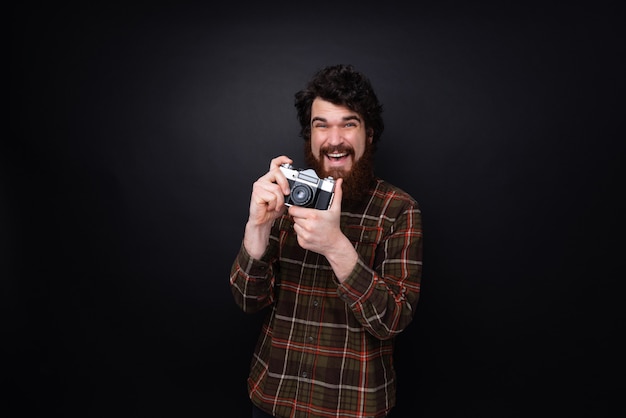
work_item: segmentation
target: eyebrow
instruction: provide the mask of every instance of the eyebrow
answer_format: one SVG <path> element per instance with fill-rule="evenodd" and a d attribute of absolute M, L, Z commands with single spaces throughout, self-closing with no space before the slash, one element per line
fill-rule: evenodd
<path fill-rule="evenodd" d="M 361 122 L 361 118 L 356 115 L 350 115 L 342 118 L 342 121 L 357 120 L 355 121 Z M 327 122 L 327 120 L 326 118 L 318 117 L 317 116 L 312 118 L 311 123 L 315 122 L 316 121 Z"/>

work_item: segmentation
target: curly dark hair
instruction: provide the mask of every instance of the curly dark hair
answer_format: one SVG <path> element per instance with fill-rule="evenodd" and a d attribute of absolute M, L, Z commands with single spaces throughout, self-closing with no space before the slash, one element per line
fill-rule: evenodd
<path fill-rule="evenodd" d="M 363 117 L 366 129 L 372 131 L 373 137 L 372 143 L 374 147 L 380 138 L 384 128 L 384 124 L 382 116 L 383 108 L 376 95 L 369 79 L 363 74 L 355 70 L 352 65 L 339 64 L 322 68 L 316 72 L 305 88 L 295 93 L 295 106 L 297 110 L 297 117 L 301 127 L 300 136 L 308 141 L 311 137 L 311 109 L 314 99 L 318 97 L 333 104 L 344 106 L 356 112 Z"/>

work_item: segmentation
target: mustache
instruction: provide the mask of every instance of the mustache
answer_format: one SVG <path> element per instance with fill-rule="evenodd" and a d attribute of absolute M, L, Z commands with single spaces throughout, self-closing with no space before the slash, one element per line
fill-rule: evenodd
<path fill-rule="evenodd" d="M 354 155 L 354 151 L 355 152 L 353 148 L 344 144 L 339 144 L 341 145 L 329 146 L 321 147 L 320 152 L 322 154 L 344 153 L 345 153 L 349 155 Z"/>

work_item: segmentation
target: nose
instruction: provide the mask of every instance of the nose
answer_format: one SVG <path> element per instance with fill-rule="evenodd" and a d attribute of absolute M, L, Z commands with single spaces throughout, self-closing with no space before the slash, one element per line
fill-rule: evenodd
<path fill-rule="evenodd" d="M 327 143 L 334 146 L 340 144 L 344 141 L 343 140 L 340 129 L 336 127 L 330 129 L 328 133 Z"/>

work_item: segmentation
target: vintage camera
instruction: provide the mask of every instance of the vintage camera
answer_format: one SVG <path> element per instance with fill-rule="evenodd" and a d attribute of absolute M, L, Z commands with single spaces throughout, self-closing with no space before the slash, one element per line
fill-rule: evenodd
<path fill-rule="evenodd" d="M 331 205 L 334 194 L 335 181 L 331 176 L 324 179 L 319 178 L 313 169 L 295 169 L 289 164 L 283 164 L 279 167 L 287 179 L 290 186 L 290 194 L 285 197 L 285 204 L 288 206 L 298 206 L 323 210 L 327 210 Z"/>

